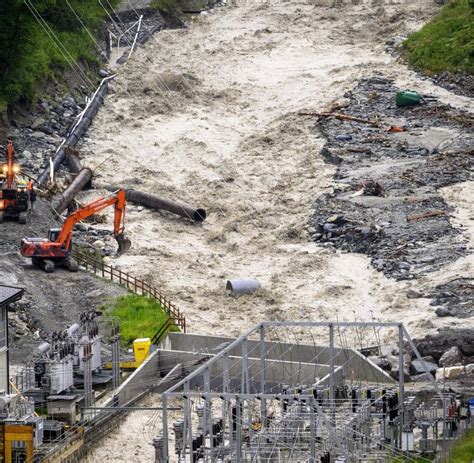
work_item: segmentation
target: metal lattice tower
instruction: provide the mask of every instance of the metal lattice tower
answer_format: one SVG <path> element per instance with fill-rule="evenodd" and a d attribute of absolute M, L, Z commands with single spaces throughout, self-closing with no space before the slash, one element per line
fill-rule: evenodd
<path fill-rule="evenodd" d="M 405 392 L 403 367 L 405 353 L 408 348 L 424 366 L 424 362 L 403 325 L 392 323 L 269 322 L 260 324 L 231 343 L 162 395 L 163 419 L 163 432 L 156 455 L 156 462 L 259 462 L 263 463 L 290 462 L 386 462 L 415 450 L 414 428 L 422 429 L 416 446 L 427 453 L 439 430 L 435 417 L 446 415 L 446 397 L 440 395 L 433 377 L 428 373 L 436 399 L 428 403 L 420 403 Z M 399 373 L 397 380 L 366 358 L 360 351 L 380 348 L 383 331 L 391 340 L 395 339 L 398 346 Z M 182 409 L 182 414 L 176 413 L 176 406 Z M 441 436 L 447 432 L 443 424 Z"/>

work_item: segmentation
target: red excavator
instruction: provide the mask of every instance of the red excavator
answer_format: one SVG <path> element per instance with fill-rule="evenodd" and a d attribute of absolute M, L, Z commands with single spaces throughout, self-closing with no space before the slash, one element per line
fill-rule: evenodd
<path fill-rule="evenodd" d="M 12 141 L 8 140 L 7 151 L 7 163 L 2 166 L 0 173 L 0 223 L 5 218 L 11 218 L 16 219 L 22 224 L 27 223 L 32 211 L 32 203 L 36 200 L 36 195 L 31 181 L 27 182 L 16 177 L 20 170 L 20 166 L 14 162 L 14 153 Z"/>
<path fill-rule="evenodd" d="M 118 256 L 124 253 L 131 247 L 131 242 L 124 236 L 124 226 L 126 195 L 125 190 L 120 189 L 116 192 L 106 197 L 98 199 L 75 211 L 69 215 L 60 229 L 56 228 L 50 229 L 48 234 L 48 238 L 23 238 L 21 242 L 21 254 L 26 257 L 31 257 L 33 264 L 42 268 L 49 273 L 53 272 L 56 266 L 63 266 L 73 272 L 78 271 L 78 263 L 71 257 L 72 239 L 72 234 L 74 226 L 76 223 L 96 213 L 109 206 L 113 205 L 115 209 L 114 224 L 114 236 L 117 241 L 119 247 L 117 252 Z"/>

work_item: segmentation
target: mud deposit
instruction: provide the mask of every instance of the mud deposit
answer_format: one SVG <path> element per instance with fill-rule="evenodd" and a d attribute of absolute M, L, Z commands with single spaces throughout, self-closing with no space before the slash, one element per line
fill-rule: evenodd
<path fill-rule="evenodd" d="M 100 307 L 105 299 L 126 293 L 125 289 L 117 285 L 106 282 L 84 271 L 73 273 L 61 268 L 56 269 L 55 274 L 49 274 L 33 266 L 30 259 L 21 257 L 19 253 L 19 245 L 22 238 L 27 236 L 46 237 L 49 229 L 59 225 L 47 202 L 37 199 L 32 218 L 28 224 L 21 225 L 14 221 L 3 222 L 0 237 L 0 277 L 2 284 L 25 288 L 25 293 L 22 299 L 11 307 L 9 322 L 10 353 L 12 362 L 21 364 L 37 347 L 41 337 L 54 330 L 61 330 L 72 323 L 77 321 L 80 313 L 87 309 Z M 87 241 L 83 240 L 79 231 L 74 231 L 75 243 L 86 245 Z M 90 233 L 95 231 L 89 226 L 89 239 L 93 239 Z"/>

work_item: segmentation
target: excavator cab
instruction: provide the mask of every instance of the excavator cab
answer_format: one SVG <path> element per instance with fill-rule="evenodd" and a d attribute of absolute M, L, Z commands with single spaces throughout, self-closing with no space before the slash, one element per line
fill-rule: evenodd
<path fill-rule="evenodd" d="M 7 146 L 7 162 L 1 166 L 0 183 L 0 223 L 5 218 L 12 218 L 18 220 L 19 223 L 26 224 L 31 216 L 32 210 L 32 204 L 30 195 L 27 188 L 27 181 L 18 178 L 21 169 L 19 165 L 14 162 L 14 151 L 12 142 L 9 140 Z"/>
<path fill-rule="evenodd" d="M 52 242 L 54 242 L 58 239 L 61 229 L 57 228 L 53 228 L 49 230 L 48 235 L 48 240 Z"/>

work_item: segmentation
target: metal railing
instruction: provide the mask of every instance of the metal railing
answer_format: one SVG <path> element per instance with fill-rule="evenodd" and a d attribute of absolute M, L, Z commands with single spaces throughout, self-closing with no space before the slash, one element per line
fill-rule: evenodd
<path fill-rule="evenodd" d="M 171 329 L 172 327 L 176 325 L 171 317 L 170 317 L 161 325 L 151 340 L 152 344 L 154 345 L 158 345 L 163 339 Z"/>
<path fill-rule="evenodd" d="M 161 294 L 158 290 L 147 283 L 115 267 L 108 265 L 101 261 L 78 251 L 73 250 L 71 254 L 85 269 L 119 284 L 126 287 L 128 290 L 140 295 L 151 297 L 164 308 L 172 320 L 174 324 L 181 328 L 183 332 L 186 332 L 186 321 L 185 316 L 171 301 Z"/>

